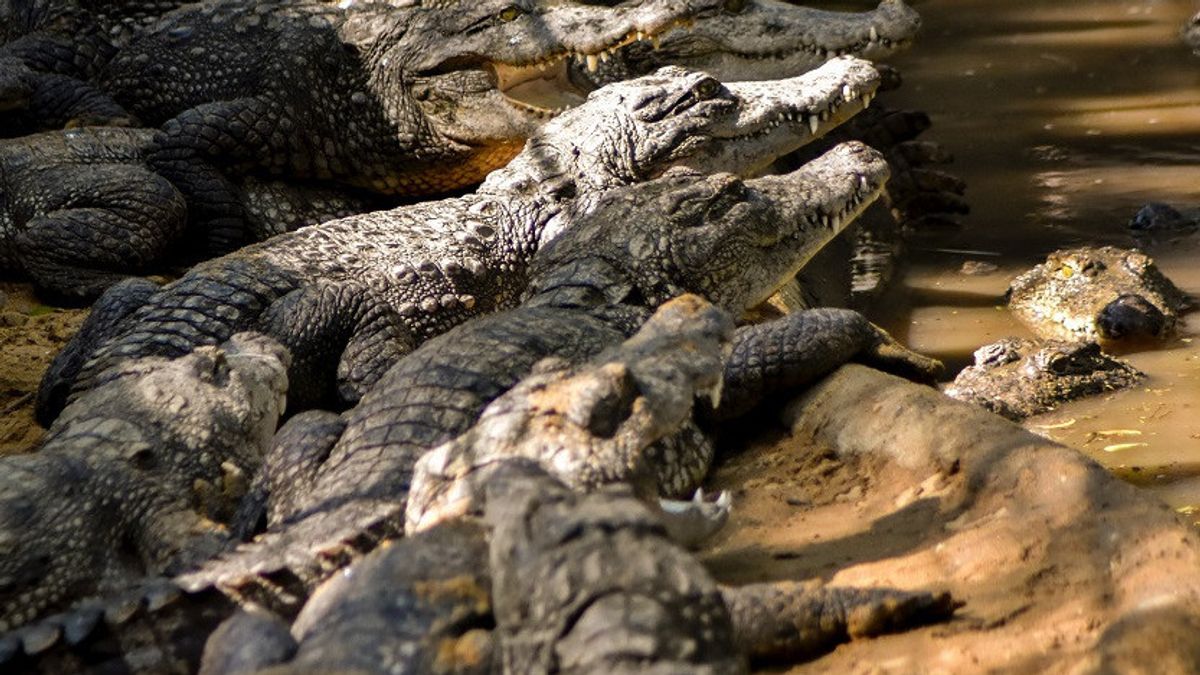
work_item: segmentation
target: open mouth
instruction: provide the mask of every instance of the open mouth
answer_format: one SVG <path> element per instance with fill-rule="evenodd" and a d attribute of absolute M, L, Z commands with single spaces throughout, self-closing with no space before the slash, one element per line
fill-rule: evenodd
<path fill-rule="evenodd" d="M 691 25 L 689 20 L 679 20 L 655 32 L 633 31 L 606 46 L 591 52 L 562 51 L 535 62 L 524 64 L 490 63 L 488 68 L 494 79 L 494 84 L 510 104 L 523 111 L 542 117 L 551 117 L 584 102 L 588 93 L 596 87 L 573 76 L 570 64 L 573 60 L 583 61 L 590 72 L 595 72 L 601 64 L 610 60 L 619 49 L 638 42 L 647 42 L 657 50 L 661 34 L 670 30 Z"/>
<path fill-rule="evenodd" d="M 827 60 L 848 54 L 863 56 L 881 50 L 888 52 L 904 48 L 912 44 L 910 39 L 897 39 L 881 36 L 873 25 L 869 31 L 853 42 L 848 41 L 841 46 L 831 48 L 815 43 L 803 43 L 791 48 L 766 51 L 743 51 L 735 45 L 725 45 L 721 47 L 740 58 L 755 61 L 792 59 L 800 55 L 806 55 L 821 60 Z"/>

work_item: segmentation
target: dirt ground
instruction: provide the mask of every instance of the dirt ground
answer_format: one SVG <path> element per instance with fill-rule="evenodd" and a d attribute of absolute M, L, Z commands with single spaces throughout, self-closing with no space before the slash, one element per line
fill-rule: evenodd
<path fill-rule="evenodd" d="M 59 309 L 40 304 L 28 284 L 0 283 L 0 456 L 26 451 L 38 441 L 43 431 L 33 420 L 34 396 L 42 374 L 53 358 L 76 330 L 87 314 L 86 309 Z"/>
<path fill-rule="evenodd" d="M 853 365 L 820 384 L 788 413 L 790 432 L 769 421 L 745 451 L 727 460 L 709 481 L 712 488 L 734 490 L 733 521 L 704 559 L 722 581 L 736 584 L 781 579 L 819 579 L 831 585 L 891 587 L 947 591 L 964 604 L 952 621 L 904 633 L 845 644 L 821 658 L 779 672 L 900 673 L 1051 672 L 1200 673 L 1200 536 L 1171 509 L 1135 487 L 1116 480 L 1085 456 L 929 390 Z"/>

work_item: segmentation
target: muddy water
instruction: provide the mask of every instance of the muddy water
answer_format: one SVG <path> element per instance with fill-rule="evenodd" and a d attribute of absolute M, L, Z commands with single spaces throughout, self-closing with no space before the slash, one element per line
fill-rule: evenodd
<path fill-rule="evenodd" d="M 936 125 L 930 133 L 958 157 L 953 171 L 968 181 L 972 211 L 961 230 L 928 233 L 914 239 L 906 280 L 908 305 L 885 323 L 915 347 L 943 358 L 954 370 L 966 364 L 974 348 L 1006 335 L 1028 334 L 1002 307 L 1002 295 L 1009 280 L 1056 248 L 1087 243 L 1134 246 L 1126 226 L 1131 216 L 1147 201 L 1165 201 L 1186 212 L 1200 212 L 1200 62 L 1177 39 L 1178 26 L 1200 7 L 1200 3 L 1176 0 L 1037 2 L 1030 0 L 932 0 L 916 4 L 925 19 L 925 33 L 914 50 L 895 60 L 907 79 L 898 101 L 929 111 Z M 1029 428 L 1075 447 L 1156 492 L 1179 509 L 1200 505 L 1200 312 L 1187 315 L 1179 338 L 1159 349 L 1124 355 L 1150 377 L 1134 390 L 1068 405 L 1028 422 Z M 1200 298 L 1200 233 L 1170 241 L 1151 242 L 1143 247 L 1178 285 Z M 993 263 L 996 272 L 970 277 L 959 271 L 967 260 Z"/>

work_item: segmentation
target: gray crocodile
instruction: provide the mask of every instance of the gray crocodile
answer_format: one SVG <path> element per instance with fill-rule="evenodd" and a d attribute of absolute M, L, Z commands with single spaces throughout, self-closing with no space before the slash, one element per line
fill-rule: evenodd
<path fill-rule="evenodd" d="M 466 673 L 637 672 L 744 673 L 750 657 L 780 661 L 811 658 L 848 639 L 882 634 L 948 618 L 955 608 L 947 594 L 828 587 L 783 583 L 731 587 L 718 585 L 698 561 L 670 542 L 659 519 L 625 487 L 611 486 L 586 495 L 573 492 L 535 467 L 508 462 L 488 481 L 485 519 L 490 531 L 471 523 L 445 524 L 374 553 L 323 585 L 289 628 L 285 622 L 267 616 L 242 614 L 227 621 L 207 643 L 201 674 L 255 673 L 273 674 L 339 671 Z"/>
<path fill-rule="evenodd" d="M 728 306 L 741 307 L 767 296 L 823 240 L 827 240 L 881 190 L 887 167 L 876 153 L 860 145 L 844 147 L 790 176 L 760 178 L 745 184 L 730 175 L 700 177 L 685 171 L 613 192 L 602 200 L 600 213 L 575 225 L 538 254 L 546 260 L 529 301 L 522 309 L 480 318 L 431 341 L 399 362 L 355 409 L 342 416 L 312 411 L 294 417 L 277 435 L 261 485 L 267 486 L 273 530 L 239 549 L 175 579 L 186 591 L 182 606 L 217 589 L 242 601 L 252 600 L 293 611 L 314 586 L 331 571 L 401 530 L 406 477 L 419 452 L 466 430 L 485 405 L 519 379 L 544 355 L 578 361 L 617 343 L 643 321 L 650 306 L 686 289 L 703 289 Z M 727 398 L 760 397 L 767 391 L 815 376 L 856 352 L 917 371 L 931 367 L 929 361 L 903 351 L 858 316 L 862 333 L 835 317 L 828 332 L 824 322 L 799 317 L 779 326 L 743 330 L 744 349 L 734 349 Z M 664 453 L 660 476 L 695 481 L 707 465 L 705 446 L 698 446 L 700 457 Z M 825 363 L 808 363 L 806 354 L 827 352 L 839 350 Z M 818 327 L 815 336 L 794 330 L 805 324 Z M 281 475 L 294 484 L 279 490 Z M 749 256 L 759 263 L 748 267 L 741 262 Z"/>
<path fill-rule="evenodd" d="M 291 400 L 295 409 L 357 398 L 396 358 L 427 338 L 475 315 L 514 305 L 524 284 L 527 261 L 540 244 L 566 229 L 606 191 L 657 175 L 674 165 L 752 171 L 814 139 L 867 105 L 879 81 L 876 71 L 864 61 L 844 57 L 804 76 L 777 81 L 723 85 L 709 76 L 673 69 L 596 91 L 585 104 L 547 123 L 509 166 L 493 173 L 475 194 L 356 216 L 286 234 L 200 265 L 158 293 L 139 280 L 113 288 L 97 302 L 87 322 L 49 368 L 39 392 L 38 420 L 51 421 L 71 390 L 85 391 L 93 374 L 122 359 L 151 354 L 177 355 L 253 327 L 280 339 L 293 353 Z"/>
<path fill-rule="evenodd" d="M 525 85 L 572 54 L 595 54 L 660 32 L 718 7 L 718 0 L 635 0 L 610 9 L 569 3 L 495 0 L 462 4 L 333 3 L 316 0 L 283 0 L 261 3 L 221 0 L 186 6 L 165 16 L 118 51 L 97 79 L 98 86 L 145 123 L 162 127 L 145 150 L 145 164 L 181 192 L 189 205 L 185 228 L 174 218 L 153 234 L 157 240 L 169 241 L 192 262 L 228 251 L 295 226 L 319 222 L 331 212 L 298 208 L 311 185 L 343 191 L 353 213 L 395 204 L 399 197 L 451 192 L 474 184 L 515 155 L 529 135 L 562 106 L 541 106 L 542 91 L 582 101 L 572 87 Z M 59 238 L 74 239 L 78 230 L 116 231 L 136 243 L 159 224 L 152 206 L 143 213 L 119 200 L 102 214 L 76 213 Z M 242 183 L 249 179 L 298 182 L 301 196 L 285 195 L 283 206 L 272 206 L 273 191 L 255 192 L 257 203 L 247 203 Z M 67 111 L 35 111 L 36 118 L 81 120 L 74 101 Z M 62 176 L 66 188 L 85 191 L 90 176 Z M 306 215 L 299 221 L 272 217 L 279 210 Z M 54 281 L 72 287 L 73 275 L 63 273 Z M 94 293 L 94 283 L 74 292 L 81 297 Z M 119 221 L 108 216 L 112 210 L 127 211 Z M 72 100 L 69 93 L 59 92 L 54 102 Z M 138 249 L 139 259 L 157 252 Z"/>
<path fill-rule="evenodd" d="M 187 567 L 192 560 L 209 558 L 224 540 L 223 527 L 262 460 L 284 405 L 287 354 L 278 344 L 260 335 L 238 334 L 220 346 L 206 346 L 176 360 L 153 357 L 132 361 L 105 373 L 97 386 L 65 409 L 35 453 L 5 457 L 0 464 L 0 629 L 7 632 L 90 595 L 112 595 L 149 575 Z M 37 630 L 16 634 L 27 650 L 58 636 L 47 634 L 47 622 Z"/>
<path fill-rule="evenodd" d="M 817 67 L 834 57 L 849 54 L 870 60 L 884 59 L 910 46 L 921 26 L 920 16 L 901 0 L 882 0 L 876 9 L 859 13 L 839 12 L 791 5 L 773 0 L 730 0 L 724 3 L 722 14 L 693 23 L 684 30 L 672 30 L 648 44 L 644 42 L 624 46 L 614 53 L 574 58 L 572 62 L 575 78 L 597 86 L 650 73 L 664 65 L 675 65 L 708 72 L 725 81 L 745 81 L 800 74 Z"/>
<path fill-rule="evenodd" d="M 617 191 L 603 199 L 598 211 L 539 252 L 528 298 L 519 308 L 478 318 L 429 341 L 394 365 L 353 409 L 341 415 L 317 411 L 295 416 L 280 430 L 262 478 L 269 532 L 237 552 L 182 578 L 189 588 L 254 586 L 261 575 L 282 572 L 302 580 L 324 576 L 323 563 L 366 533 L 388 532 L 399 526 L 415 463 L 424 452 L 468 430 L 488 403 L 513 386 L 545 356 L 578 363 L 617 343 L 644 321 L 650 308 L 681 292 L 699 292 L 734 315 L 765 298 L 881 192 L 887 164 L 870 148 L 858 144 L 841 147 L 792 174 L 742 182 L 729 175 L 673 175 Z M 725 374 L 724 402 L 734 410 L 748 407 L 771 392 L 808 381 L 854 357 L 927 377 L 937 364 L 905 350 L 856 313 L 843 310 L 816 310 L 741 332 Z M 665 495 L 688 494 L 706 471 L 712 456 L 711 443 L 666 444 L 656 492 Z"/>
<path fill-rule="evenodd" d="M 950 397 L 980 405 L 1007 418 L 1018 421 L 1030 416 L 1047 412 L 1066 402 L 1127 387 L 1142 379 L 1143 374 L 1122 360 L 1104 354 L 1096 342 L 1040 341 L 1017 338 L 1006 338 L 980 348 L 974 353 L 974 364 L 962 370 L 944 391 Z"/>
<path fill-rule="evenodd" d="M 622 483 L 632 467 L 670 460 L 645 454 L 652 444 L 685 425 L 697 393 L 705 399 L 719 388 L 724 347 L 734 334 L 729 316 L 693 295 L 666 302 L 633 337 L 582 366 L 569 367 L 552 359 L 489 406 L 477 424 L 458 441 L 497 458 L 480 484 L 478 504 L 470 510 L 493 527 L 486 547 L 483 532 L 467 523 L 443 523 L 364 558 L 317 589 L 289 629 L 284 622 L 260 614 L 235 616 L 209 638 L 201 673 L 255 672 L 279 662 L 287 665 L 260 672 L 283 673 L 349 669 L 361 672 L 394 672 L 405 667 L 434 672 L 548 672 L 556 653 L 563 668 L 609 672 L 634 662 L 661 669 L 717 667 L 722 672 L 744 671 L 746 655 L 776 659 L 808 658 L 846 639 L 947 616 L 954 608 L 948 596 L 886 590 L 822 589 L 791 583 L 718 588 L 701 566 L 666 539 L 670 528 L 644 504 L 647 494 Z M 536 464 L 519 461 L 548 451 L 554 455 Z M 629 602 L 640 606 L 639 612 L 610 611 Z M 575 627 L 590 639 L 571 638 Z M 541 472 L 552 465 L 555 478 Z"/>
<path fill-rule="evenodd" d="M 1009 310 L 1038 336 L 1047 339 L 1108 343 L 1164 340 L 1174 333 L 1179 313 L 1193 306 L 1192 300 L 1162 274 L 1150 257 L 1138 251 L 1105 246 L 1054 251 L 1043 262 L 1013 280 L 1007 292 Z"/>

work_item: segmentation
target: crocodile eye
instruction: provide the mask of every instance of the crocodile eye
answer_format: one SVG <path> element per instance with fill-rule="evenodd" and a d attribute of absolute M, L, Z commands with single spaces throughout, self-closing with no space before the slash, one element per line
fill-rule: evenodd
<path fill-rule="evenodd" d="M 698 83 L 694 89 L 697 96 L 702 99 L 708 99 L 714 97 L 718 92 L 721 86 L 719 82 L 711 78 L 707 78 Z"/>
<path fill-rule="evenodd" d="M 498 16 L 502 22 L 510 22 L 515 20 L 520 17 L 523 13 L 522 9 L 516 6 L 510 5 L 499 12 Z"/>
<path fill-rule="evenodd" d="M 746 0 L 725 0 L 724 5 L 725 11 L 736 14 L 742 12 L 745 8 L 746 4 Z"/>

